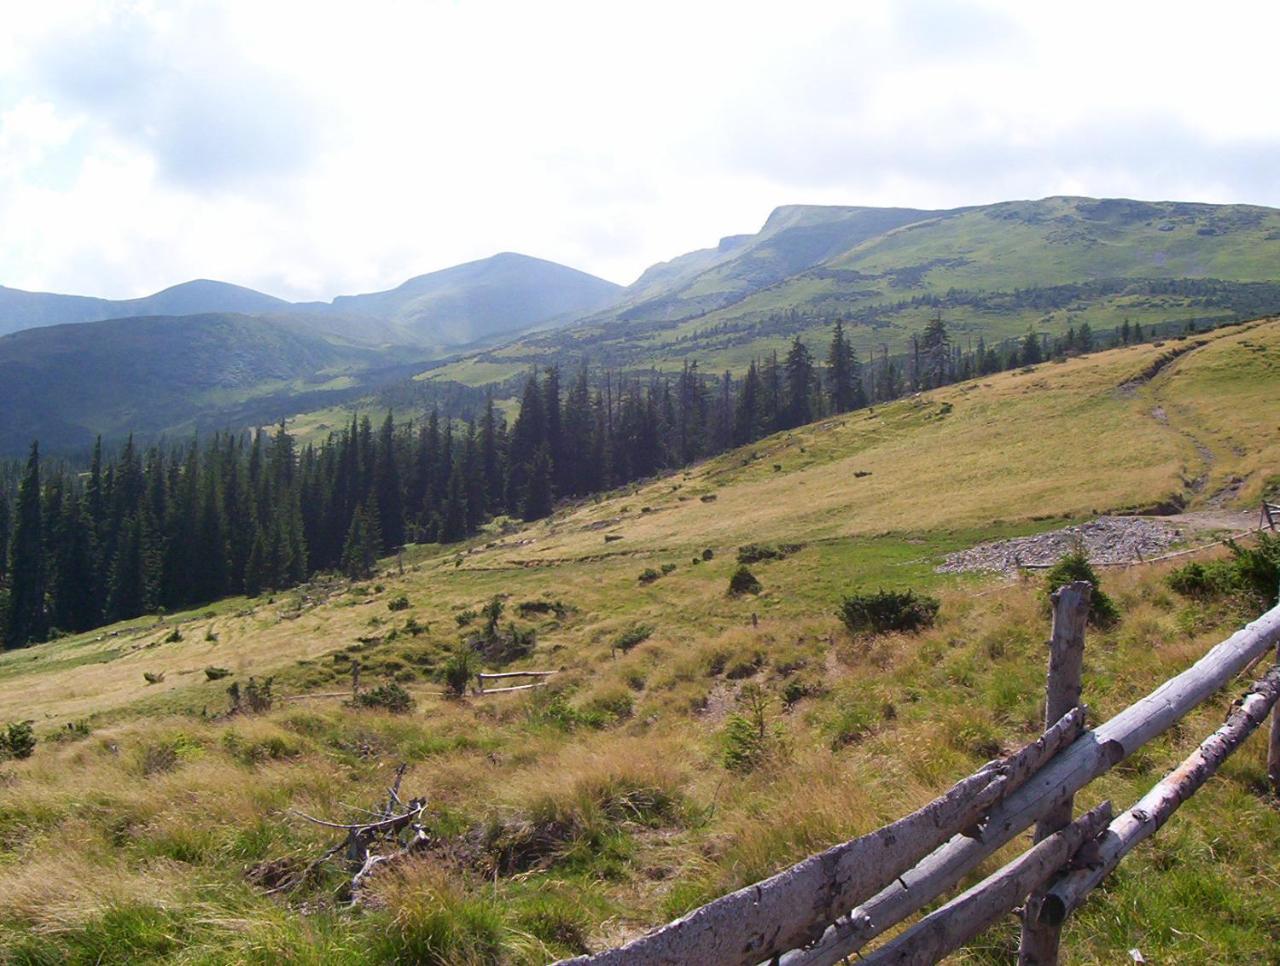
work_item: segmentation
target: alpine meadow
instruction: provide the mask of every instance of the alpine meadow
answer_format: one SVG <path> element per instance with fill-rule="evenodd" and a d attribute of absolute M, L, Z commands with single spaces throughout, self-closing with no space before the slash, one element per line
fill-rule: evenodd
<path fill-rule="evenodd" d="M 1273 12 L 955 0 L 748 7 L 702 2 L 635 9 L 493 2 L 317 8 L 282 0 L 157 6 L 89 0 L 64 10 L 15 10 L 0 53 L 0 716 L 0 964 L 666 965 L 1280 963 L 1280 197 L 1272 178 L 1280 130 L 1262 98 Z"/>

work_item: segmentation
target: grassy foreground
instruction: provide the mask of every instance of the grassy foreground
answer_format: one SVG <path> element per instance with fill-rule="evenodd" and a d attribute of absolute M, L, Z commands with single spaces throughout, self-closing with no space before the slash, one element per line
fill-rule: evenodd
<path fill-rule="evenodd" d="M 462 549 L 414 548 L 368 585 L 316 584 L 274 599 L 224 601 L 209 610 L 143 621 L 0 656 L 0 722 L 34 717 L 41 742 L 32 759 L 0 765 L 0 962 L 536 962 L 616 943 L 713 897 L 901 815 L 989 758 L 1039 732 L 1047 627 L 1039 583 L 936 576 L 938 554 L 999 535 L 1028 532 L 1108 509 L 1186 498 L 1193 505 L 1256 500 L 1280 465 L 1272 399 L 1280 353 L 1280 325 L 1269 323 L 1184 343 L 1136 347 L 964 385 L 815 425 L 524 528 L 502 528 Z M 1265 795 L 1264 741 L 1256 736 L 1066 928 L 1067 962 L 1114 962 L 1136 946 L 1150 962 L 1271 962 L 1280 928 L 1280 811 Z M 1160 565 L 1105 574 L 1124 619 L 1088 643 L 1085 695 L 1100 721 L 1181 669 L 1250 616 L 1226 604 L 1191 604 L 1167 590 Z M 435 849 L 374 883 L 372 901 L 354 912 L 335 899 L 342 871 L 329 865 L 291 893 L 270 892 L 336 841 L 289 810 L 348 821 L 378 801 L 399 761 L 410 764 L 403 790 L 427 797 Z M 539 631 L 535 652 L 512 667 L 561 668 L 551 689 L 449 702 L 432 693 L 467 617 L 495 595 L 507 595 L 505 619 Z M 366 684 L 397 678 L 419 701 L 411 716 L 345 707 L 339 698 L 280 702 L 267 714 L 225 717 L 227 681 L 274 674 L 277 694 L 342 690 L 353 658 L 362 661 Z M 876 586 L 925 589 L 943 599 L 938 625 L 918 635 L 851 639 L 833 613 L 842 592 Z M 1233 694 L 1224 694 L 1079 797 L 1082 808 L 1106 797 L 1125 808 L 1220 721 Z M 737 599 L 725 594 L 737 547 L 750 542 L 804 545 L 785 559 L 751 565 L 764 592 Z M 1017 932 L 1011 920 L 963 956 L 974 962 L 1006 962 Z M 741 744 L 742 719 L 763 734 L 752 769 L 725 767 Z M 1145 382 L 1132 381 L 1177 347 L 1187 349 Z M 624 651 L 614 645 L 638 626 L 650 636 Z M 233 678 L 206 681 L 208 666 L 227 667 Z M 648 584 L 639 573 L 676 567 Z M 86 719 L 89 735 L 64 727 Z"/>

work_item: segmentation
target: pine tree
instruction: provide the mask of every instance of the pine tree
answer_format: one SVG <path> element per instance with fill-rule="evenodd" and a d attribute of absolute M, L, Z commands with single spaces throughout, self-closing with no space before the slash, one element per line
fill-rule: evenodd
<path fill-rule="evenodd" d="M 11 649 L 44 640 L 48 631 L 45 595 L 45 550 L 40 498 L 40 465 L 38 444 L 33 442 L 25 472 L 18 489 L 9 547 L 7 612 L 4 616 L 4 644 Z"/>
<path fill-rule="evenodd" d="M 341 565 L 342 572 L 351 579 L 363 579 L 372 575 L 376 562 L 376 553 L 372 531 L 364 507 L 359 505 L 353 513 L 343 549 Z"/>
<path fill-rule="evenodd" d="M 1043 355 L 1041 349 L 1041 340 L 1034 331 L 1028 331 L 1021 344 L 1018 356 L 1019 364 L 1026 366 L 1034 365 L 1043 361 Z"/>
<path fill-rule="evenodd" d="M 467 533 L 468 499 L 465 466 L 460 458 L 455 463 L 447 485 L 446 496 L 440 516 L 438 539 L 440 543 L 453 543 L 464 539 Z"/>
<path fill-rule="evenodd" d="M 80 500 L 73 493 L 67 491 L 54 538 L 51 595 L 53 601 L 52 616 L 54 626 L 66 631 L 77 632 L 84 631 L 96 626 L 101 616 L 94 592 L 94 575 L 95 557 L 92 531 L 83 513 Z"/>
<path fill-rule="evenodd" d="M 522 508 L 522 518 L 527 521 L 539 519 L 549 515 L 552 509 L 552 464 L 549 448 L 545 444 L 538 449 L 530 466 Z"/>
<path fill-rule="evenodd" d="M 856 408 L 855 393 L 861 390 L 861 382 L 856 370 L 856 361 L 852 347 L 845 336 L 842 323 L 838 320 L 834 326 L 831 344 L 828 351 L 827 364 L 828 392 L 831 411 L 835 413 L 842 413 Z"/>
<path fill-rule="evenodd" d="M 940 316 L 936 316 L 928 322 L 918 346 L 919 372 L 919 386 L 924 389 L 940 387 L 948 382 L 948 367 L 950 339 L 943 321 Z"/>
<path fill-rule="evenodd" d="M 733 435 L 734 445 L 743 445 L 760 438 L 762 422 L 761 413 L 761 386 L 756 364 L 753 359 L 749 366 L 738 393 Z"/>
<path fill-rule="evenodd" d="M 383 541 L 381 549 L 384 553 L 390 553 L 405 543 L 403 496 L 397 458 L 393 414 L 389 409 L 379 432 L 376 448 L 373 488 L 377 498 L 380 514 L 379 523 Z"/>
<path fill-rule="evenodd" d="M 786 403 L 782 428 L 793 428 L 811 421 L 813 414 L 810 396 L 814 380 L 814 373 L 811 353 L 797 335 L 788 352 L 784 365 L 786 377 Z"/>

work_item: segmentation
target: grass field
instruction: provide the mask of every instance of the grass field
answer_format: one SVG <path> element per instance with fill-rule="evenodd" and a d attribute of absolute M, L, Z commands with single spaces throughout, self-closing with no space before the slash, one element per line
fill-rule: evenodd
<path fill-rule="evenodd" d="M 936 575 L 940 555 L 993 537 L 1032 532 L 1111 510 L 1186 499 L 1192 507 L 1251 506 L 1280 471 L 1274 402 L 1280 323 L 1267 322 L 1186 340 L 1109 352 L 961 385 L 813 425 L 524 526 L 501 524 L 461 547 L 413 547 L 364 585 L 332 580 L 256 601 L 237 599 L 0 655 L 0 722 L 32 718 L 41 742 L 32 759 L 0 765 L 0 962 L 538 962 L 610 944 L 896 816 L 1038 730 L 1047 626 L 1038 581 Z M 1266 797 L 1263 742 L 1256 737 L 1066 928 L 1067 962 L 1114 963 L 1136 946 L 1150 962 L 1269 962 L 1279 930 L 1280 812 Z M 1248 616 L 1232 603 L 1193 604 L 1169 592 L 1158 565 L 1105 574 L 1124 619 L 1088 643 L 1085 696 L 1101 719 L 1193 661 Z M 283 874 L 300 871 L 334 841 L 289 809 L 345 820 L 374 804 L 402 760 L 407 793 L 427 795 L 435 849 L 410 866 L 375 880 L 375 902 L 352 912 L 333 899 L 341 870 L 328 867 L 292 894 L 268 894 Z M 536 650 L 514 666 L 561 670 L 546 691 L 449 702 L 433 693 L 467 615 L 504 594 L 507 618 L 538 631 Z M 277 695 L 344 690 L 353 658 L 369 684 L 400 679 L 419 701 L 412 716 L 346 708 L 338 698 L 280 702 L 267 714 L 224 717 L 228 681 L 273 675 Z M 920 634 L 851 639 L 834 614 L 842 593 L 878 587 L 925 590 L 942 598 L 939 624 Z M 1108 796 L 1125 808 L 1219 722 L 1232 695 L 1224 694 L 1087 791 L 1082 806 Z M 726 733 L 748 683 L 763 689 L 766 749 L 753 771 L 724 767 Z M 803 545 L 784 559 L 750 565 L 764 587 L 759 596 L 727 597 L 737 547 L 750 543 Z M 970 962 L 1006 962 L 1017 932 L 1010 920 L 961 957 Z M 637 626 L 650 635 L 625 651 L 614 645 Z M 231 670 L 231 679 L 206 680 L 210 666 Z M 87 737 L 64 726 L 86 720 Z"/>

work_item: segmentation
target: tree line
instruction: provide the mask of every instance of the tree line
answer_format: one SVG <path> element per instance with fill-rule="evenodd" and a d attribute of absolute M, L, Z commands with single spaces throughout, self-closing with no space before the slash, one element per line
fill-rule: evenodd
<path fill-rule="evenodd" d="M 556 500 L 574 499 L 673 469 L 813 420 L 976 376 L 1101 347 L 1103 342 L 1142 341 L 1141 326 L 1117 328 L 1111 339 L 1099 339 L 1085 324 L 1052 341 L 1031 331 L 1021 340 L 960 350 L 939 316 L 929 323 L 905 356 L 860 359 L 837 321 L 822 361 L 796 336 L 785 353 L 751 361 L 744 375 L 705 376 L 691 360 L 678 373 L 635 376 L 580 366 L 565 385 L 558 366 L 532 371 L 524 382 L 518 413 L 509 426 L 490 397 L 479 418 L 461 422 L 433 412 L 424 420 L 397 422 L 390 410 L 375 429 L 369 416 L 357 416 L 322 442 L 300 447 L 284 427 L 140 449 L 131 438 L 109 457 L 99 439 L 87 469 L 75 472 L 64 463 L 43 464 L 36 442 L 24 466 L 0 472 L 0 524 L 0 633 L 7 648 L 150 613 L 186 608 L 229 595 L 288 589 L 320 571 L 367 577 L 378 559 L 408 542 L 456 543 L 499 515 L 534 521 L 551 513 Z"/>

